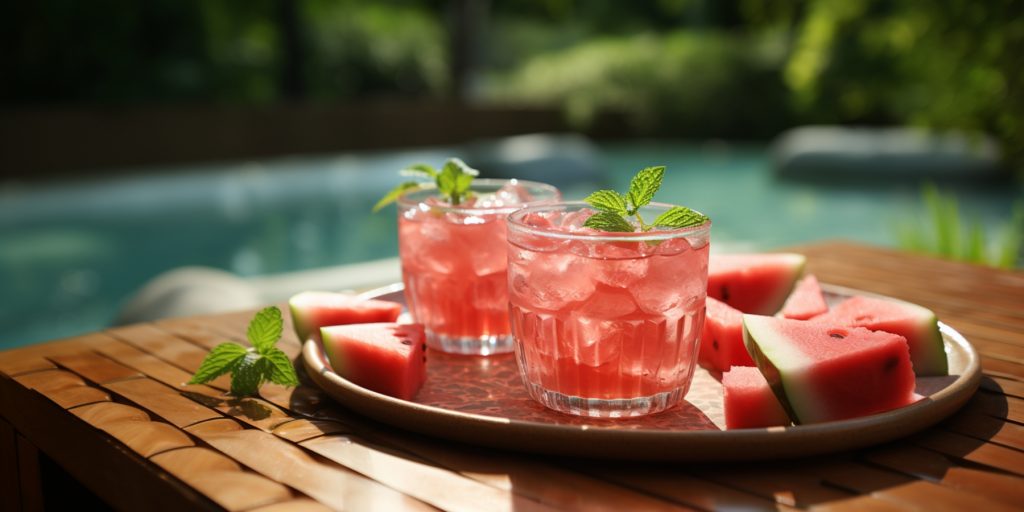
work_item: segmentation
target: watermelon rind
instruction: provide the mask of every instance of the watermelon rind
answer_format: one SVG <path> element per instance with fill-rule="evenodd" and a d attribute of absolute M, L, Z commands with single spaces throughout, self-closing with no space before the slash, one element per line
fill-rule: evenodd
<path fill-rule="evenodd" d="M 794 350 L 790 350 L 782 337 L 765 321 L 765 317 L 754 315 L 743 315 L 743 333 L 744 345 L 789 417 L 795 424 L 799 424 L 798 415 L 790 399 L 800 394 L 800 389 L 787 389 L 779 367 L 784 370 L 791 370 L 810 362 L 806 356 Z"/>
<path fill-rule="evenodd" d="M 883 331 L 901 335 L 907 338 L 915 374 L 919 376 L 948 376 L 948 362 L 943 338 L 938 325 L 938 319 L 934 312 L 920 305 L 889 297 L 855 296 L 834 307 L 831 311 L 813 318 L 814 321 L 823 321 Z M 896 306 L 901 309 L 900 314 L 907 320 L 900 322 L 889 319 L 879 322 L 875 322 L 859 319 L 857 315 L 852 315 L 847 311 L 852 304 L 864 307 L 883 308 Z"/>

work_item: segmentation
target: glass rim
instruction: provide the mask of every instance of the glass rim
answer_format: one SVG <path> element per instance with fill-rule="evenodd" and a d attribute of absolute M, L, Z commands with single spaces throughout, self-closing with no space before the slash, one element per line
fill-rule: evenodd
<path fill-rule="evenodd" d="M 594 209 L 591 205 L 583 201 L 569 201 L 534 205 L 521 208 L 509 214 L 507 222 L 510 231 L 522 232 L 537 236 L 565 240 L 575 240 L 599 242 L 627 242 L 658 241 L 704 235 L 710 232 L 712 222 L 709 217 L 704 223 L 687 227 L 644 232 L 601 232 L 597 234 L 587 234 L 573 233 L 547 228 L 531 226 L 523 223 L 521 219 L 528 214 L 572 207 L 577 207 Z M 665 203 L 653 202 L 645 206 L 667 209 L 677 206 Z"/>
<path fill-rule="evenodd" d="M 546 202 L 557 200 L 561 197 L 560 192 L 555 186 L 546 183 L 513 178 L 509 179 L 489 178 L 473 179 L 470 190 L 474 191 L 478 185 L 500 189 L 503 185 L 514 182 L 528 187 L 531 191 L 538 190 L 551 194 L 551 199 L 540 199 L 522 204 L 481 208 L 477 207 L 465 207 L 458 205 L 430 205 L 430 209 L 446 213 L 455 213 L 469 215 L 491 214 L 498 213 L 510 213 L 529 205 L 533 205 L 539 202 Z M 436 190 L 436 183 L 425 183 L 414 190 L 410 190 L 400 195 L 396 202 L 400 208 L 415 208 L 424 203 L 424 200 L 411 200 L 410 196 L 422 192 Z"/>

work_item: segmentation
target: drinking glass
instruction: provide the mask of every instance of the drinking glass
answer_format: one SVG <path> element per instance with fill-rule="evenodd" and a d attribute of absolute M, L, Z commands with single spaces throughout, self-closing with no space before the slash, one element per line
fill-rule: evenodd
<path fill-rule="evenodd" d="M 509 216 L 508 241 L 510 314 L 519 369 L 530 396 L 551 409 L 575 415 L 602 417 L 627 417 L 655 413 L 673 406 L 686 394 L 692 377 L 705 313 L 710 221 L 692 227 L 623 233 L 599 231 L 583 227 L 584 221 L 595 212 L 586 204 L 569 202 L 523 208 Z M 640 209 L 641 217 L 652 220 L 672 206 L 655 202 Z"/>
<path fill-rule="evenodd" d="M 431 348 L 451 353 L 483 355 L 511 352 L 513 348 L 508 316 L 506 233 L 506 217 L 513 211 L 529 203 L 559 200 L 557 188 L 547 184 L 518 180 L 475 179 L 472 184 L 472 195 L 457 205 L 448 204 L 438 194 L 435 187 L 419 189 L 401 196 L 398 201 L 399 227 L 399 247 L 406 298 L 414 320 L 425 325 L 427 343 Z"/>

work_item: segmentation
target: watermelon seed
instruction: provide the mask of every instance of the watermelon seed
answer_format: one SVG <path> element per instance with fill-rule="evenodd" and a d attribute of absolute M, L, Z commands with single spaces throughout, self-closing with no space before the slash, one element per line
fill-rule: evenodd
<path fill-rule="evenodd" d="M 424 341 L 421 346 L 422 350 L 425 351 L 427 350 L 427 345 Z"/>
<path fill-rule="evenodd" d="M 713 349 L 717 351 L 719 348 L 719 344 L 717 340 L 713 338 L 712 344 L 713 348 Z"/>
<path fill-rule="evenodd" d="M 721 291 L 722 301 L 724 302 L 728 302 L 730 298 L 730 296 L 729 291 L 727 286 L 722 286 Z"/>
<path fill-rule="evenodd" d="M 422 361 L 425 363 L 427 360 L 426 354 L 422 356 Z"/>
<path fill-rule="evenodd" d="M 883 371 L 889 371 L 897 367 L 899 363 L 899 359 L 895 357 L 891 357 L 885 360 L 883 367 Z"/>
<path fill-rule="evenodd" d="M 407 339 L 400 340 L 403 345 L 408 345 L 406 346 L 412 345 L 412 344 L 411 340 Z"/>
<path fill-rule="evenodd" d="M 831 338 L 841 339 L 845 338 L 845 334 L 844 334 L 840 332 L 834 331 L 829 334 Z"/>

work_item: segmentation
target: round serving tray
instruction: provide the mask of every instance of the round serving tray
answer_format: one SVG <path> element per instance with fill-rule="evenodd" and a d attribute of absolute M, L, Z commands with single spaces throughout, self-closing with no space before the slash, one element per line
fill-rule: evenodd
<path fill-rule="evenodd" d="M 704 461 L 749 460 L 806 456 L 864 447 L 906 436 L 940 421 L 960 408 L 978 388 L 981 376 L 978 354 L 965 338 L 946 324 L 940 324 L 950 368 L 950 376 L 917 378 L 917 392 L 925 397 L 914 404 L 876 415 L 821 424 L 753 429 L 725 430 L 722 409 L 722 389 L 719 381 L 698 366 L 691 388 L 683 403 L 663 413 L 632 419 L 582 418 L 551 411 L 529 398 L 518 375 L 514 354 L 484 357 L 450 355 L 434 351 L 428 353 L 427 382 L 412 402 L 369 391 L 333 373 L 318 342 L 305 341 L 302 356 L 312 378 L 324 391 L 351 410 L 396 427 L 451 440 L 505 449 L 555 455 L 644 460 Z M 365 293 L 364 296 L 405 303 L 401 284 Z M 827 299 L 833 303 L 855 294 L 870 294 L 823 284 Z"/>

